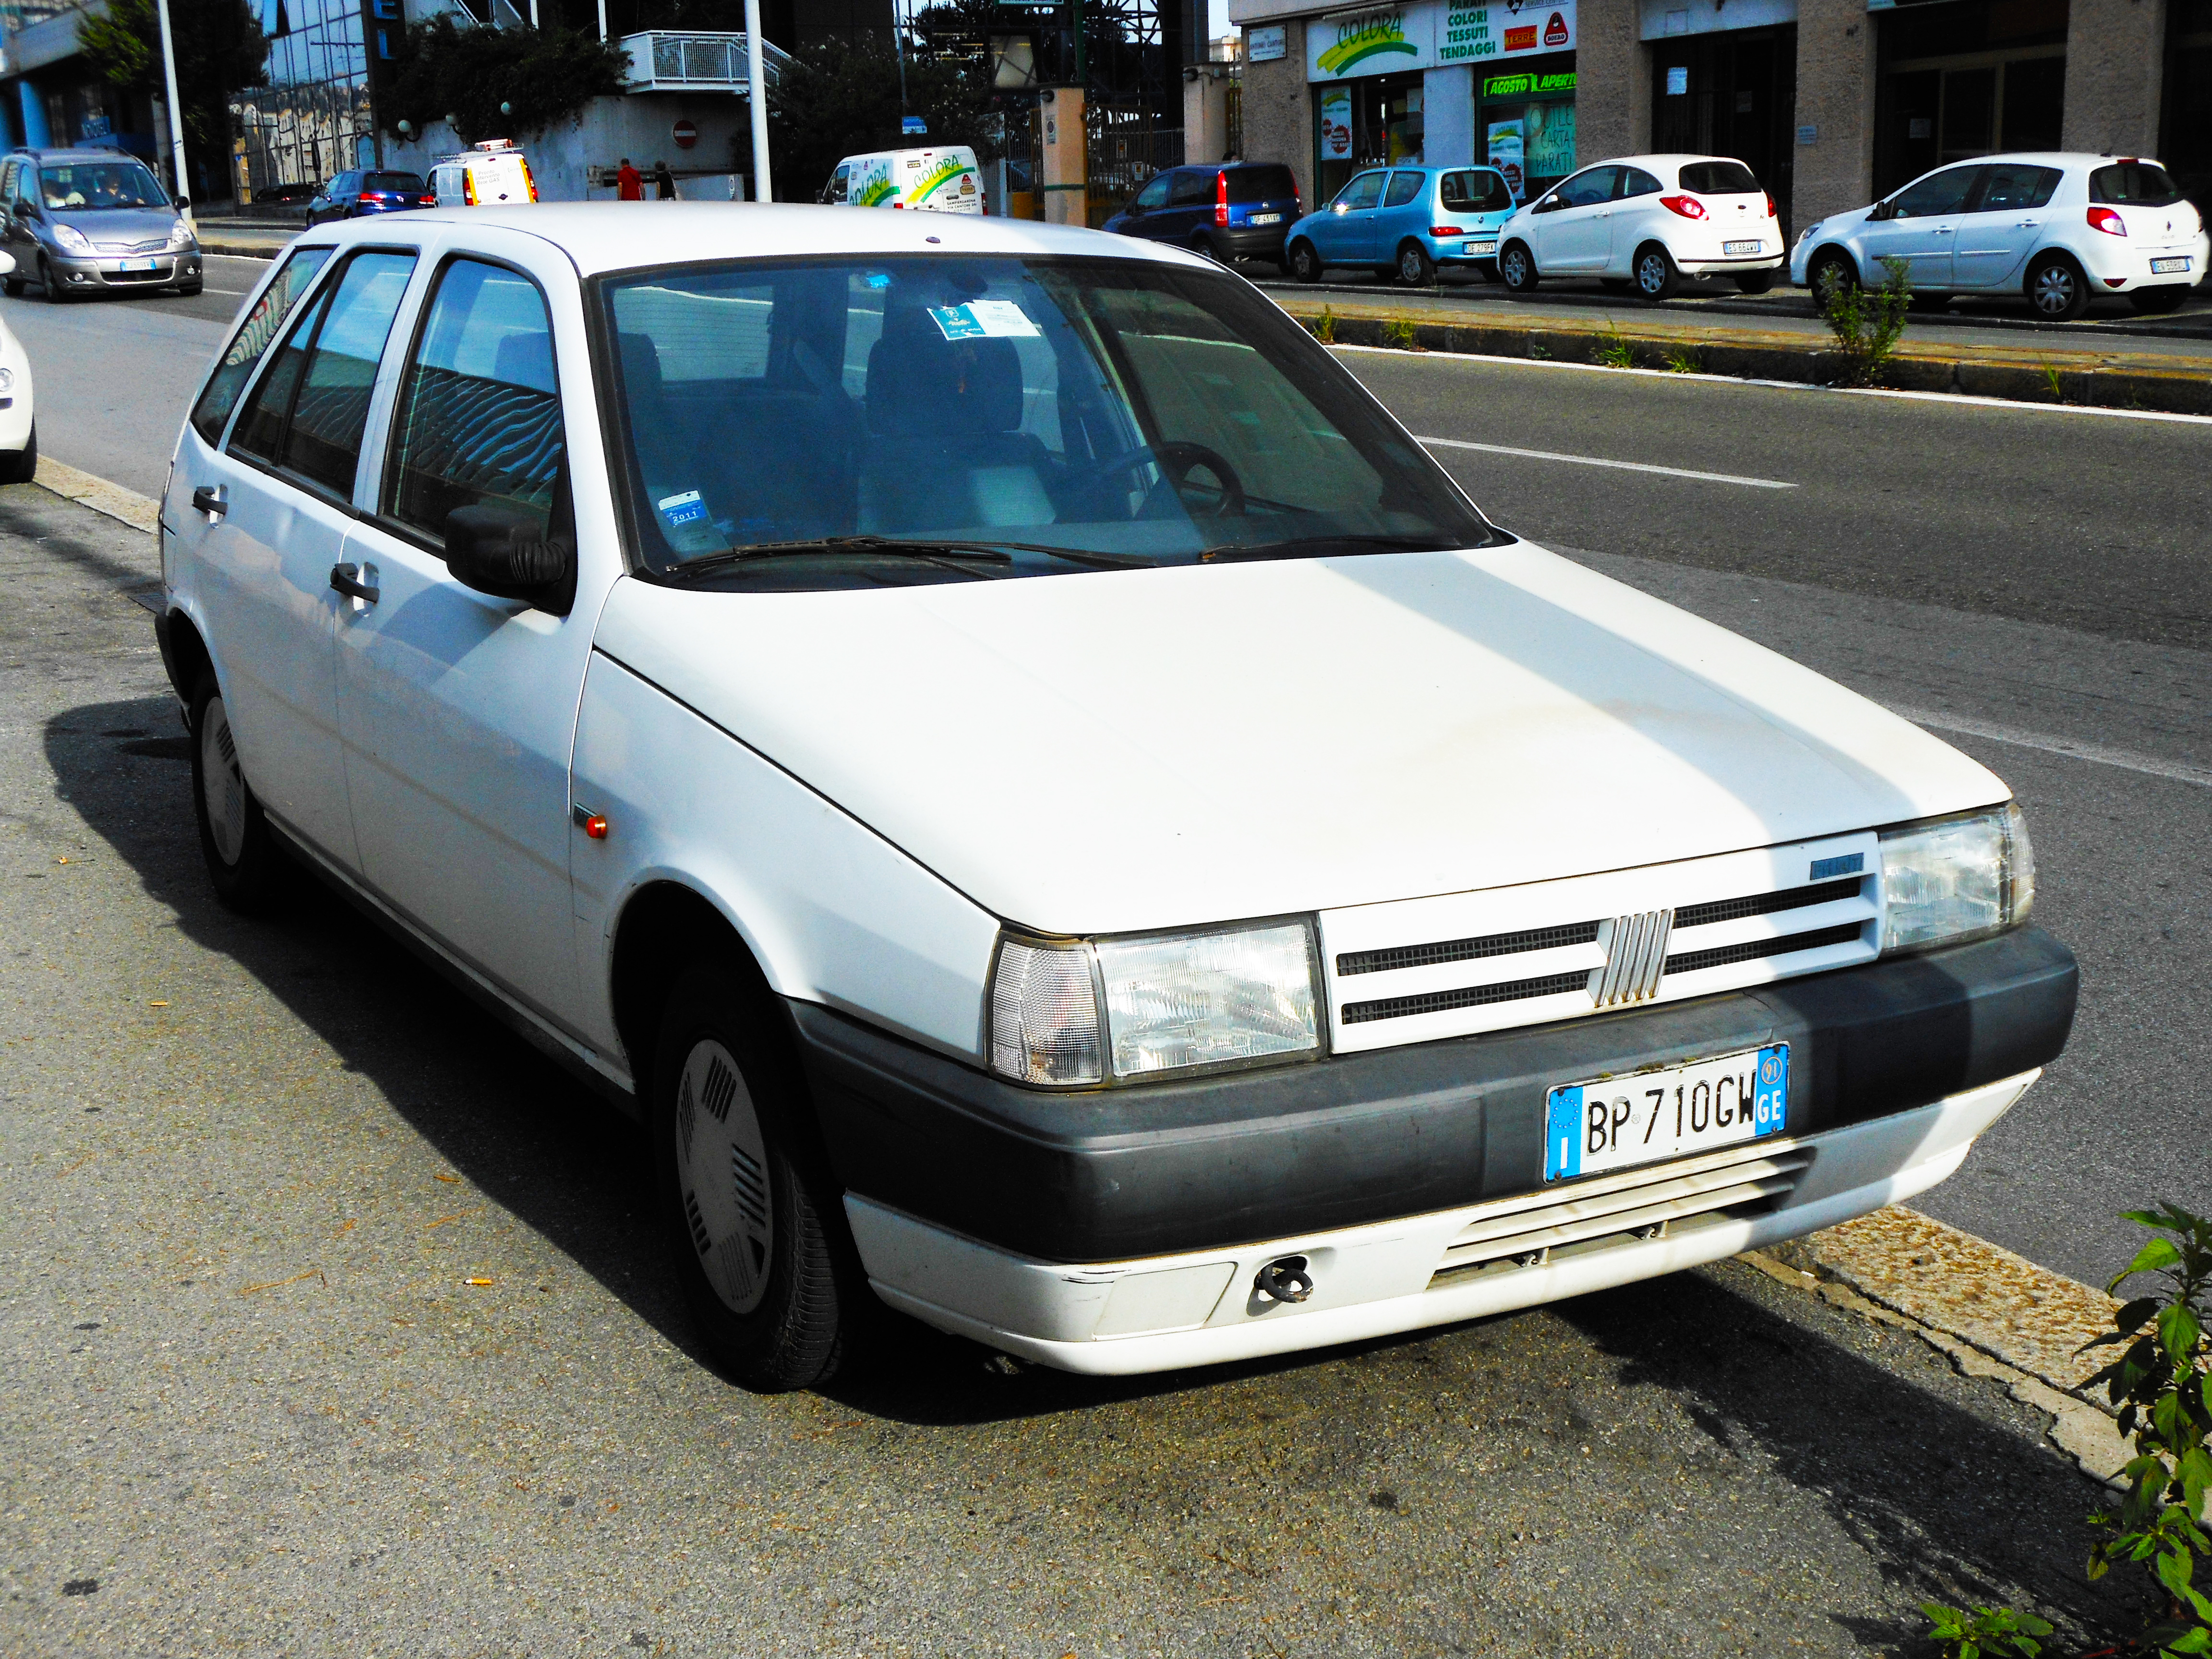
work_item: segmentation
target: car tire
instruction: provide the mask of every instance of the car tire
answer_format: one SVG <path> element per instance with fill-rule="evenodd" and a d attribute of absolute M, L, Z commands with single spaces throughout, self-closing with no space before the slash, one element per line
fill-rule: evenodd
<path fill-rule="evenodd" d="M 194 807 L 202 851 L 216 894 L 226 907 L 246 915 L 267 914 L 282 891 L 285 857 L 242 770 L 226 705 L 213 674 L 203 676 L 191 699 L 190 719 Z"/>
<path fill-rule="evenodd" d="M 20 452 L 0 452 L 0 484 L 29 483 L 34 481 L 38 465 L 38 447 L 36 427 L 34 421 L 25 446 Z"/>
<path fill-rule="evenodd" d="M 1636 252 L 1632 268 L 1638 296 L 1648 302 L 1657 302 L 1671 298 L 1679 291 L 1681 277 L 1679 269 L 1664 246 L 1656 241 L 1644 244 Z"/>
<path fill-rule="evenodd" d="M 193 297 L 201 295 L 204 290 L 204 281 L 177 284 L 176 291 L 180 297 Z"/>
<path fill-rule="evenodd" d="M 1394 274 L 1396 281 L 1402 286 L 1422 288 L 1432 286 L 1436 283 L 1437 268 L 1434 261 L 1420 244 L 1409 239 L 1399 249 Z"/>
<path fill-rule="evenodd" d="M 0 279 L 0 292 L 4 292 L 8 297 L 20 297 L 26 286 L 26 279 L 17 276 L 10 276 Z"/>
<path fill-rule="evenodd" d="M 734 1379 L 754 1391 L 780 1393 L 829 1381 L 847 1357 L 847 1334 L 872 1299 L 844 1228 L 841 1193 L 823 1170 L 797 1066 L 761 1000 L 765 994 L 716 957 L 705 956 L 678 974 L 655 1045 L 647 1103 L 656 1185 L 677 1275 L 696 1329 L 716 1362 Z"/>
<path fill-rule="evenodd" d="M 1320 283 L 1324 274 L 1324 269 L 1316 251 L 1310 243 L 1302 239 L 1291 244 L 1287 253 L 1287 270 L 1293 281 L 1308 284 Z"/>
<path fill-rule="evenodd" d="M 1861 277 L 1853 258 L 1841 248 L 1829 247 L 1815 254 L 1808 268 L 1806 286 L 1816 306 L 1825 304 L 1832 295 L 1859 287 Z"/>
<path fill-rule="evenodd" d="M 42 254 L 39 262 L 39 277 L 44 299 L 50 304 L 67 304 L 72 297 L 58 283 L 49 262 Z"/>
<path fill-rule="evenodd" d="M 1535 291 L 1540 278 L 1533 254 L 1525 244 L 1514 240 L 1500 250 L 1498 264 L 1499 277 L 1509 291 L 1517 295 L 1523 295 Z"/>
<path fill-rule="evenodd" d="M 2191 291 L 2187 285 L 2169 284 L 2132 290 L 2127 296 L 2136 314 L 2148 315 L 2169 314 L 2179 309 Z"/>
<path fill-rule="evenodd" d="M 1752 295 L 1763 295 L 1771 290 L 1777 283 L 1778 274 L 1775 270 L 1740 274 L 1734 279 L 1741 293 Z"/>
<path fill-rule="evenodd" d="M 2032 262 L 2023 289 L 2037 319 L 2055 322 L 2074 320 L 2086 310 L 2090 294 L 2087 278 L 2071 258 L 2059 253 L 2047 253 Z"/>
<path fill-rule="evenodd" d="M 1190 252 L 1211 262 L 1218 264 L 1223 262 L 1211 238 L 1203 231 L 1193 235 L 1188 246 Z"/>

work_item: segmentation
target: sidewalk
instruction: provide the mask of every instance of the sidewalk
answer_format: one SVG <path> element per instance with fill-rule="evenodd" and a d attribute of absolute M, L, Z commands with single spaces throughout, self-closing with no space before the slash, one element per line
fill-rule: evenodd
<path fill-rule="evenodd" d="M 305 228 L 304 223 L 261 220 L 240 220 L 226 217 L 213 217 L 195 221 L 203 253 L 264 258 L 273 258 Z"/>
<path fill-rule="evenodd" d="M 1626 348 L 1630 361 L 1613 366 L 1692 372 L 1807 385 L 1832 385 L 1842 380 L 1844 362 L 1818 335 L 1646 312 L 1626 319 L 1551 315 L 1540 320 L 1501 317 L 1496 308 L 1431 301 L 1414 307 L 1378 294 L 1374 299 L 1291 297 L 1278 291 L 1270 295 L 1287 313 L 1316 333 L 1326 313 L 1334 343 L 1589 364 Z M 1892 389 L 2212 416 L 2212 343 L 2199 352 L 2132 349 L 2116 336 L 2110 348 L 2069 337 L 2062 346 L 2004 337 L 1986 343 L 1916 342 L 1910 323 L 1894 356 L 1873 383 Z"/>

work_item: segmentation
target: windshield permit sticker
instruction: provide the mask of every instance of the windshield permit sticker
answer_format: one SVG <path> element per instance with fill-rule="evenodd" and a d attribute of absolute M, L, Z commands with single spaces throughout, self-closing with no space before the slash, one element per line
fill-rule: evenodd
<path fill-rule="evenodd" d="M 704 518 L 707 513 L 700 491 L 694 489 L 659 499 L 655 505 L 670 528 L 673 529 Z"/>
<path fill-rule="evenodd" d="M 891 280 L 890 275 L 884 272 L 868 272 L 865 278 L 866 286 L 872 290 L 879 290 L 888 289 Z"/>
<path fill-rule="evenodd" d="M 981 337 L 1039 337 L 1042 332 L 1014 301 L 1001 300 L 981 300 L 951 307 L 929 308 L 929 314 L 947 341 Z"/>

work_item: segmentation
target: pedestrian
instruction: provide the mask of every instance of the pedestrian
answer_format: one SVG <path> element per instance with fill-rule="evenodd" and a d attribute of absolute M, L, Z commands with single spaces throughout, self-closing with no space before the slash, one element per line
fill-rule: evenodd
<path fill-rule="evenodd" d="M 643 198 L 641 176 L 633 165 L 629 158 L 626 156 L 622 159 L 617 177 L 619 200 L 626 201 L 641 201 Z"/>
<path fill-rule="evenodd" d="M 653 177 L 659 200 L 666 201 L 677 199 L 676 180 L 665 161 L 658 159 L 654 164 Z"/>

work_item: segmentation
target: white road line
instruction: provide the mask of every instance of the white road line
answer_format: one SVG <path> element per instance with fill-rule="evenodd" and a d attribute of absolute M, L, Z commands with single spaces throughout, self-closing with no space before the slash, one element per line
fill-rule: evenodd
<path fill-rule="evenodd" d="M 1443 438 L 1420 437 L 1417 440 L 1425 445 L 1623 470 L 1749 487 L 1784 489 L 1800 487 L 1795 483 L 1684 469 Z"/>
<path fill-rule="evenodd" d="M 2107 745 L 2031 731 L 1962 715 L 1893 706 L 1892 712 L 1923 727 L 1962 734 L 2057 754 L 2212 789 L 2212 770 Z"/>

